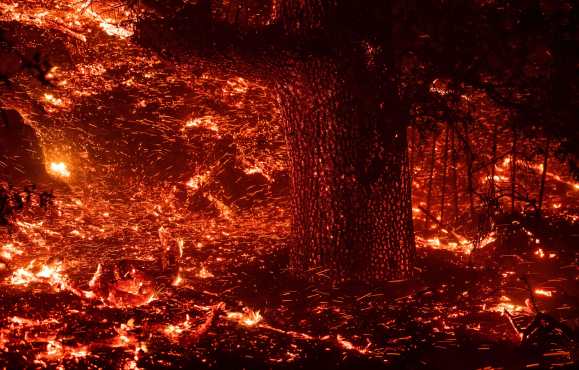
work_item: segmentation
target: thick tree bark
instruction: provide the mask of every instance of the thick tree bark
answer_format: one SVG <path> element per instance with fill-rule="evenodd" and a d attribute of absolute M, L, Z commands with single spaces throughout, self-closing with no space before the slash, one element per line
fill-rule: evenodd
<path fill-rule="evenodd" d="M 389 83 L 381 83 L 379 75 L 365 70 L 365 64 L 329 56 L 301 59 L 296 62 L 278 85 L 283 121 L 288 141 L 293 209 L 293 233 L 295 240 L 290 252 L 290 267 L 298 274 L 310 278 L 322 273 L 338 280 L 384 281 L 394 279 L 405 279 L 411 277 L 414 255 L 414 244 L 411 208 L 411 178 L 407 153 L 406 126 L 409 117 L 399 104 L 396 92 Z"/>

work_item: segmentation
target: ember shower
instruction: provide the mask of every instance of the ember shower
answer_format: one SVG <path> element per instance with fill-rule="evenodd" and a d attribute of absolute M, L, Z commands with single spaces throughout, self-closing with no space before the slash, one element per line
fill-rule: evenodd
<path fill-rule="evenodd" d="M 0 368 L 116 369 L 202 368 L 422 369 L 575 368 L 578 354 L 577 253 L 579 183 L 577 179 L 577 5 L 567 0 L 369 1 L 313 0 L 0 0 Z"/>

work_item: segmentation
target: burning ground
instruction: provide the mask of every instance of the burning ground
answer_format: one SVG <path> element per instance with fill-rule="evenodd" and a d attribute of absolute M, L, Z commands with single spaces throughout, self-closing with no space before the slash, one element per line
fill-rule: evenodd
<path fill-rule="evenodd" d="M 1 106 L 18 110 L 40 139 L 47 175 L 21 210 L 11 215 L 10 226 L 0 229 L 2 292 L 0 296 L 0 364 L 8 368 L 274 368 L 278 367 L 347 368 L 520 368 L 573 367 L 577 359 L 577 205 L 578 185 L 566 174 L 564 165 L 552 160 L 547 181 L 545 216 L 540 222 L 526 217 L 520 199 L 521 216 L 502 216 L 484 232 L 476 234 L 461 226 L 461 210 L 470 208 L 468 197 L 457 197 L 452 220 L 439 217 L 437 190 L 446 186 L 440 175 L 433 184 L 431 172 L 440 173 L 441 169 L 415 163 L 442 163 L 449 146 L 443 135 L 430 138 L 430 144 L 418 152 L 416 142 L 411 143 L 415 175 L 414 208 L 418 254 L 416 283 L 394 281 L 381 288 L 306 283 L 292 278 L 286 267 L 290 227 L 284 141 L 274 99 L 262 82 L 233 74 L 198 57 L 185 64 L 161 57 L 132 43 L 132 13 L 122 8 L 104 10 L 74 2 L 0 2 L 0 17 L 7 40 L 19 45 L 17 57 L 26 57 L 27 50 L 42 44 L 50 62 L 44 83 L 30 73 L 17 73 L 1 88 Z M 476 118 L 480 132 L 485 132 L 489 109 L 501 120 L 501 112 L 488 105 L 484 94 L 473 91 L 468 98 L 484 108 Z M 508 178 L 509 154 L 495 167 L 497 187 Z M 539 161 L 527 169 L 529 179 L 541 170 Z M 27 198 L 23 187 L 14 187 L 9 192 Z M 487 172 L 476 176 L 477 185 L 488 182 Z M 447 91 L 433 84 L 433 94 Z M 455 172 L 464 170 L 458 157 Z M 53 189 L 54 198 L 46 199 L 48 190 Z M 321 281 L 325 271 L 317 271 Z"/>

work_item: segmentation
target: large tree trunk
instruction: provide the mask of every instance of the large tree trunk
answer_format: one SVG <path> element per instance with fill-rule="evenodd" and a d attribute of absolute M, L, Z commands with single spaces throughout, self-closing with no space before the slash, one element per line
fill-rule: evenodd
<path fill-rule="evenodd" d="M 293 207 L 293 234 L 295 239 L 290 254 L 290 266 L 297 274 L 311 278 L 317 275 L 326 275 L 338 280 L 384 281 L 394 279 L 405 279 L 411 277 L 415 249 L 411 210 L 411 177 L 408 163 L 406 134 L 407 114 L 399 104 L 394 84 L 376 76 L 381 74 L 367 69 L 367 65 L 345 58 L 315 56 L 295 62 L 277 86 L 288 143 Z"/>

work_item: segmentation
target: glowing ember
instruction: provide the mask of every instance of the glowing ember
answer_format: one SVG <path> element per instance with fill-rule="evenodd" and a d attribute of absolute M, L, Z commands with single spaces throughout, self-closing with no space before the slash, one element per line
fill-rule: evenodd
<path fill-rule="evenodd" d="M 172 337 L 176 337 L 181 335 L 184 331 L 190 330 L 191 326 L 189 315 L 186 315 L 186 320 L 183 322 L 177 325 L 168 324 L 165 328 L 164 331 L 165 335 Z"/>
<path fill-rule="evenodd" d="M 97 283 L 100 279 L 102 275 L 102 268 L 101 264 L 98 264 L 97 268 L 94 274 L 89 283 L 89 287 L 94 288 L 97 286 Z"/>

